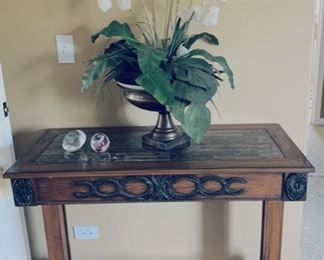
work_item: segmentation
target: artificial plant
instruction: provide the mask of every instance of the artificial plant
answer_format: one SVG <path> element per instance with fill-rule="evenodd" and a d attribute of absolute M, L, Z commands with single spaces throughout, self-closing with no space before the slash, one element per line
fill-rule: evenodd
<path fill-rule="evenodd" d="M 115 20 L 90 38 L 94 44 L 101 35 L 114 41 L 109 42 L 101 54 L 89 61 L 89 66 L 82 78 L 82 91 L 89 89 L 97 79 L 104 79 L 100 88 L 108 86 L 111 81 L 115 81 L 130 84 L 135 84 L 141 86 L 159 102 L 164 105 L 181 124 L 184 131 L 196 142 L 200 142 L 209 126 L 211 121 L 211 113 L 206 104 L 211 101 L 220 86 L 222 80 L 220 76 L 223 72 L 228 76 L 230 87 L 234 89 L 233 73 L 224 57 L 214 55 L 203 49 L 193 47 L 197 41 L 201 40 L 215 46 L 219 45 L 218 39 L 212 34 L 205 32 L 194 34 L 188 34 L 188 29 L 196 14 L 194 10 L 188 20 L 183 20 L 178 14 L 173 20 L 170 14 L 165 21 L 164 31 L 159 35 L 157 28 L 158 24 L 156 19 L 153 0 L 147 2 L 153 2 L 149 13 L 149 4 L 143 0 L 142 3 L 147 16 L 144 22 L 136 21 L 134 25 L 140 33 L 142 37 L 136 37 L 130 25 Z M 174 4 L 180 1 L 171 1 L 167 9 L 171 13 L 174 8 L 180 8 Z"/>

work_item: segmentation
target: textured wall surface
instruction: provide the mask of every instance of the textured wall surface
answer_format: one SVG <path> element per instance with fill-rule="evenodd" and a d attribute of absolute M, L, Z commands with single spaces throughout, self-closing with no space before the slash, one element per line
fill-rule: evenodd
<path fill-rule="evenodd" d="M 307 127 L 307 155 L 315 167 L 316 169 L 316 175 L 323 175 L 324 177 L 324 126 L 315 125 L 309 124 Z"/>
<path fill-rule="evenodd" d="M 324 126 L 321 126 L 309 124 L 307 128 L 307 156 L 316 168 L 316 173 L 311 175 L 310 178 L 308 192 L 308 197 L 303 210 L 302 233 L 302 260 L 324 260 L 324 247 L 322 246 L 324 243 Z"/>
<path fill-rule="evenodd" d="M 323 245 L 324 241 L 324 176 L 318 176 L 314 175 L 310 177 L 308 192 L 308 197 L 306 203 L 305 201 L 304 209 L 302 225 L 302 260 L 324 260 L 324 249 Z"/>
<path fill-rule="evenodd" d="M 95 89 L 85 94 L 80 93 L 80 78 L 85 69 L 85 61 L 92 57 L 99 49 L 90 45 L 89 36 L 113 19 L 130 19 L 130 15 L 114 10 L 105 15 L 99 11 L 94 0 L 24 0 L 0 0 L 0 56 L 7 82 L 7 91 L 17 154 L 25 152 L 40 134 L 42 129 L 53 127 L 72 127 L 110 125 L 153 125 L 156 115 L 136 109 L 123 101 L 117 88 L 112 87 L 104 102 L 96 104 L 94 96 Z M 221 112 L 221 119 L 213 109 L 212 122 L 217 123 L 277 122 L 282 125 L 299 147 L 304 148 L 310 75 L 313 17 L 313 1 L 251 0 L 230 0 L 223 4 L 218 28 L 210 30 L 220 38 L 221 47 L 213 49 L 214 53 L 226 56 L 235 73 L 237 89 L 233 92 L 225 85 L 215 100 Z M 253 260 L 258 260 L 261 210 L 260 203 L 249 202 L 235 203 L 196 203 L 168 204 L 68 206 L 68 219 L 74 260 L 86 259 L 99 260 L 108 259 L 125 260 L 132 259 Z M 301 203 L 294 203 L 286 205 L 283 252 L 283 260 L 299 260 L 300 251 Z M 32 245 L 33 259 L 44 259 L 47 255 L 40 207 L 27 210 L 29 232 Z M 56 34 L 73 34 L 76 47 L 76 64 L 64 65 L 57 64 L 55 38 Z M 99 225 L 100 239 L 92 241 L 74 241 L 72 235 L 72 225 Z M 221 3 L 215 0 L 207 3 Z"/>
<path fill-rule="evenodd" d="M 309 123 L 307 126 L 307 143 L 306 147 L 307 155 L 310 160 L 316 168 L 316 173 L 312 174 L 309 179 L 308 197 L 303 209 L 302 234 L 302 260 L 324 260 L 324 182 L 324 125 L 314 125 Z M 322 40 L 321 44 L 322 48 L 320 56 L 324 58 L 324 35 L 322 35 Z M 324 70 L 324 66 L 319 66 L 320 73 L 323 77 Z M 324 8 L 318 11 L 322 13 L 322 17 L 324 14 Z M 319 6 L 324 4 L 323 1 L 318 1 Z M 324 28 L 324 20 L 321 22 L 323 23 L 322 28 Z M 320 63 L 324 64 L 323 59 Z M 314 107 L 314 100 L 312 103 Z"/>

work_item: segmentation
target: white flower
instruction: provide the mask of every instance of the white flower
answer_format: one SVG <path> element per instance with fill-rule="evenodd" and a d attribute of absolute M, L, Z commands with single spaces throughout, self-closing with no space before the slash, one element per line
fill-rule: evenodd
<path fill-rule="evenodd" d="M 100 9 L 103 12 L 107 12 L 110 8 L 111 10 L 112 4 L 111 0 L 97 0 L 97 4 Z"/>
<path fill-rule="evenodd" d="M 126 11 L 130 9 L 131 9 L 131 0 L 117 0 L 117 4 L 120 10 L 122 11 Z"/>
<path fill-rule="evenodd" d="M 203 14 L 203 7 L 200 5 L 195 5 L 190 8 L 186 8 L 182 10 L 181 11 L 180 16 L 183 20 L 187 21 L 192 15 L 194 12 L 193 21 L 198 21 L 202 20 Z"/>
<path fill-rule="evenodd" d="M 207 27 L 213 27 L 217 26 L 218 22 L 218 21 L 220 10 L 217 6 L 214 6 L 209 8 L 209 11 L 205 18 L 204 17 L 203 24 Z"/>
<path fill-rule="evenodd" d="M 176 53 L 176 57 L 179 57 L 187 54 L 189 51 L 187 48 L 182 45 L 180 45 L 177 50 Z"/>
<path fill-rule="evenodd" d="M 192 5 L 191 12 L 192 14 L 194 11 L 194 19 L 197 20 L 201 20 L 203 16 L 203 9 L 201 5 L 194 5 L 193 7 Z"/>

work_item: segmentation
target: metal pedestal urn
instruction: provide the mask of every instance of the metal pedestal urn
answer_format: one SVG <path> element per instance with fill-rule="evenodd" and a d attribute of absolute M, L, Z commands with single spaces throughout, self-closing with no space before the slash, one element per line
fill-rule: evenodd
<path fill-rule="evenodd" d="M 157 122 L 154 128 L 151 132 L 147 134 L 142 137 L 142 143 L 144 147 L 157 149 L 166 151 L 177 148 L 184 148 L 190 146 L 190 139 L 180 128 L 176 127 L 173 121 L 170 113 L 165 106 L 161 104 L 151 95 L 141 87 L 134 85 L 130 85 L 118 82 L 117 84 L 123 89 L 123 93 L 125 98 L 132 104 L 137 107 L 142 109 L 159 113 Z"/>

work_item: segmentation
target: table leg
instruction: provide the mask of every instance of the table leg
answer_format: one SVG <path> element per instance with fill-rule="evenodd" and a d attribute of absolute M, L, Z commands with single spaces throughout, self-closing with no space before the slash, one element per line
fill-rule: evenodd
<path fill-rule="evenodd" d="M 262 227 L 262 231 L 261 252 L 261 260 L 280 260 L 281 254 L 282 229 L 283 223 L 283 219 L 284 201 L 263 201 Z"/>
<path fill-rule="evenodd" d="M 63 205 L 43 205 L 42 208 L 45 227 L 46 238 L 47 242 L 48 254 L 49 260 L 71 260 L 68 238 L 67 225 L 66 221 L 65 206 Z"/>

